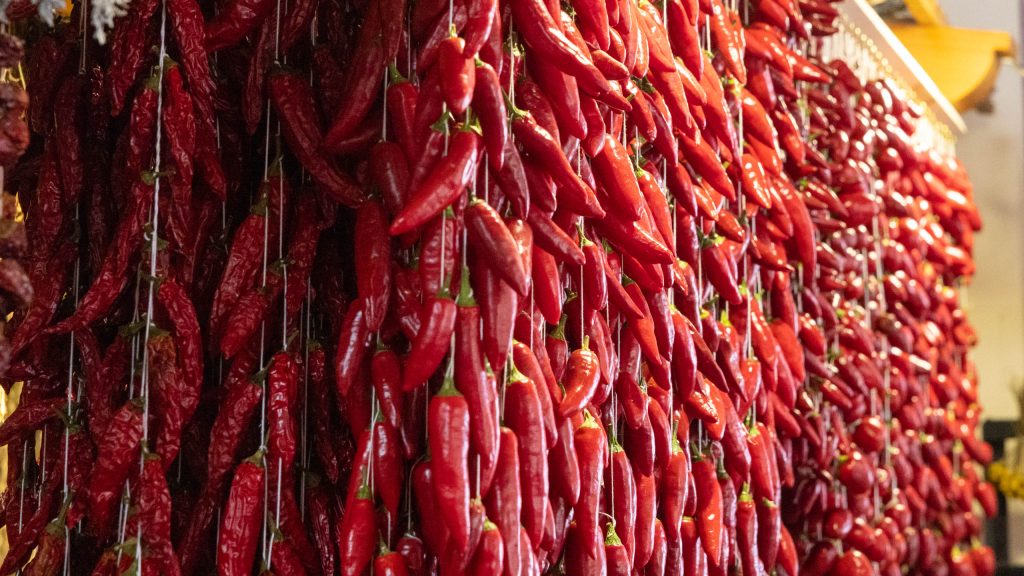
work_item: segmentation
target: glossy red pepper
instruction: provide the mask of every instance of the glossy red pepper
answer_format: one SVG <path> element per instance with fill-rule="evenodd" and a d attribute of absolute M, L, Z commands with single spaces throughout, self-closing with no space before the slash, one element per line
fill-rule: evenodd
<path fill-rule="evenodd" d="M 424 304 L 420 312 L 421 328 L 412 344 L 411 350 L 405 360 L 403 375 L 403 390 L 408 392 L 424 384 L 429 377 L 437 370 L 450 346 L 450 339 L 455 327 L 457 308 L 455 301 L 445 291 L 437 295 L 429 298 Z"/>
<path fill-rule="evenodd" d="M 470 131 L 459 131 L 451 139 L 447 155 L 433 167 L 428 176 L 412 192 L 405 205 L 392 221 L 389 231 L 391 235 L 400 235 L 418 228 L 440 214 L 462 194 L 476 171 L 476 166 L 479 160 L 480 137 Z"/>
<path fill-rule="evenodd" d="M 472 99 L 476 80 L 473 53 L 465 51 L 465 39 L 454 36 L 443 41 L 440 46 L 438 52 L 439 71 L 441 78 L 441 85 L 445 100 L 451 112 L 456 115 L 462 115 L 468 107 Z"/>
<path fill-rule="evenodd" d="M 537 385 L 531 380 L 513 371 L 506 386 L 504 412 L 505 421 L 518 438 L 519 463 L 522 492 L 522 525 L 531 536 L 530 541 L 540 542 L 543 534 L 549 487 L 549 474 L 547 458 L 547 440 L 545 435 Z"/>
<path fill-rule="evenodd" d="M 457 549 L 464 555 L 469 543 L 470 531 L 469 493 L 470 489 L 468 466 L 468 458 L 470 439 L 470 425 L 469 408 L 465 398 L 455 389 L 454 382 L 447 377 L 442 388 L 431 400 L 428 421 L 428 439 L 431 452 L 434 497 L 443 521 Z"/>
<path fill-rule="evenodd" d="M 376 519 L 372 497 L 368 486 L 364 485 L 358 489 L 355 497 L 342 515 L 337 530 L 337 535 L 339 543 L 339 562 L 343 576 L 356 576 L 362 573 L 370 564 L 373 559 L 373 555 L 377 533 Z"/>
<path fill-rule="evenodd" d="M 500 444 L 495 476 L 491 491 L 485 496 L 485 503 L 490 517 L 501 532 L 505 550 L 505 573 L 515 573 L 515 567 L 519 567 L 521 554 L 530 552 L 521 549 L 520 540 L 516 535 L 520 527 L 520 520 L 523 503 L 520 477 L 519 442 L 516 434 L 511 428 L 501 427 Z"/>

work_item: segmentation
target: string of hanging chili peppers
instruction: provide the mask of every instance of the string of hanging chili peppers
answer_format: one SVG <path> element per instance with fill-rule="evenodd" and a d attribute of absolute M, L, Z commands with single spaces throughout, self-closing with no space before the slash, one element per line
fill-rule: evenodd
<path fill-rule="evenodd" d="M 924 573 L 948 567 L 991 573 L 991 553 L 979 540 L 981 511 L 992 512 L 994 494 L 976 471 L 991 450 L 975 438 L 977 381 L 967 353 L 974 341 L 957 286 L 972 274 L 971 245 L 980 224 L 968 181 L 939 130 L 861 42 L 830 1 L 448 1 L 328 3 L 311 0 L 147 0 L 116 19 L 106 45 L 88 39 L 84 3 L 54 31 L 31 28 L 27 52 L 28 114 L 0 137 L 4 183 L 18 195 L 26 223 L 0 239 L 0 289 L 9 294 L 2 385 L 24 382 L 20 408 L 0 427 L 11 464 L 0 510 L 11 544 L 3 569 L 71 573 L 73 560 L 102 574 L 127 571 L 304 574 L 527 574 Z M 26 105 L 2 83 L 5 121 Z M 29 18 L 35 8 L 13 3 L 8 17 Z M 18 297 L 30 280 L 34 296 Z"/>

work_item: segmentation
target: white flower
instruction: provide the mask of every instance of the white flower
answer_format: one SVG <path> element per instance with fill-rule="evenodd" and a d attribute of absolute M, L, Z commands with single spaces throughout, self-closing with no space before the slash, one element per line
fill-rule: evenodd
<path fill-rule="evenodd" d="M 113 28 L 115 18 L 126 14 L 132 0 L 92 0 L 91 7 L 91 19 L 95 37 L 100 44 L 105 44 L 107 30 Z M 63 4 L 62 0 L 40 0 L 43 2 L 58 2 Z"/>

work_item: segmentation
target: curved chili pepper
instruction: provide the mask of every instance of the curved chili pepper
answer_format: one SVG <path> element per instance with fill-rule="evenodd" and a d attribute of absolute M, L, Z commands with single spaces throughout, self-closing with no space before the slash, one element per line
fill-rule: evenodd
<path fill-rule="evenodd" d="M 480 137 L 469 131 L 460 131 L 452 139 L 449 145 L 448 155 L 439 162 L 413 192 L 405 205 L 392 222 L 389 231 L 392 236 L 400 235 L 414 230 L 440 214 L 463 193 L 474 173 L 479 159 Z"/>
<path fill-rule="evenodd" d="M 364 312 L 367 332 L 376 332 L 383 322 L 390 296 L 391 286 L 391 240 L 387 231 L 387 219 L 381 202 L 372 199 L 363 203 L 357 212 L 354 235 L 356 271 L 356 282 L 359 296 L 365 304 Z"/>
<path fill-rule="evenodd" d="M 366 323 L 365 303 L 360 299 L 350 304 L 339 332 L 336 357 L 334 362 L 335 374 L 335 384 L 340 397 L 346 397 L 354 383 L 370 344 L 371 336 Z"/>
<path fill-rule="evenodd" d="M 539 125 L 533 115 L 529 113 L 514 114 L 512 122 L 512 131 L 525 151 L 538 161 L 556 182 L 561 185 L 559 192 L 559 200 L 572 208 L 574 212 L 586 217 L 603 218 L 605 213 L 593 191 L 578 175 L 566 157 L 559 143 L 551 133 Z"/>
<path fill-rule="evenodd" d="M 564 35 L 559 24 L 548 11 L 542 0 L 529 0 L 525 2 L 517 2 L 512 5 L 512 16 L 528 47 L 536 52 L 538 56 L 550 61 L 564 72 L 575 77 L 584 91 L 618 109 L 628 110 L 629 106 L 622 97 L 614 92 L 608 82 L 591 61 L 575 44 Z"/>
<path fill-rule="evenodd" d="M 484 144 L 488 154 L 489 165 L 500 173 L 504 165 L 507 155 L 513 154 L 518 156 L 518 152 L 514 151 L 505 152 L 509 129 L 505 102 L 498 75 L 492 66 L 484 62 L 477 62 L 476 79 L 472 100 L 473 108 L 480 122 Z M 485 1 L 472 4 L 479 7 L 489 3 Z M 506 185 L 501 185 L 506 194 L 511 194 Z M 514 174 L 515 167 L 510 175 Z"/>
<path fill-rule="evenodd" d="M 406 358 L 403 374 L 403 390 L 410 391 L 424 383 L 436 370 L 441 363 L 450 344 L 450 338 L 453 332 L 457 313 L 456 302 L 443 290 L 441 293 L 428 299 L 424 304 L 420 313 L 421 321 L 421 328 L 412 344 L 412 348 Z"/>
<path fill-rule="evenodd" d="M 237 450 L 244 437 L 255 411 L 259 407 L 264 388 L 251 382 L 245 381 L 228 387 L 228 392 L 224 398 L 210 433 L 210 446 L 207 461 L 207 483 L 217 491 L 234 464 Z"/>
<path fill-rule="evenodd" d="M 671 251 L 652 232 L 641 220 L 629 222 L 616 218 L 614 212 L 599 223 L 599 231 L 603 232 L 605 238 L 622 252 L 645 263 L 660 264 L 671 264 L 675 259 Z"/>
<path fill-rule="evenodd" d="M 363 195 L 344 173 L 331 164 L 322 154 L 320 148 L 322 139 L 313 102 L 313 97 L 307 79 L 297 74 L 276 70 L 268 79 L 268 92 L 275 109 L 282 119 L 281 123 L 285 139 L 299 160 L 318 184 L 331 198 L 348 206 L 357 206 L 363 201 Z"/>
<path fill-rule="evenodd" d="M 597 178 L 601 185 L 599 189 L 603 191 L 603 201 L 615 210 L 617 215 L 630 221 L 640 219 L 643 201 L 635 172 L 626 150 L 618 139 L 607 133 L 604 136 L 604 144 L 600 153 L 593 157 L 592 167 Z"/>
<path fill-rule="evenodd" d="M 265 0 L 235 0 L 219 11 L 216 17 L 207 23 L 205 33 L 206 37 L 205 46 L 207 51 L 214 52 L 237 44 L 267 17 L 275 7 L 275 3 Z"/>
<path fill-rule="evenodd" d="M 539 59 L 527 61 L 528 68 L 532 77 L 536 82 L 538 87 L 547 98 L 552 110 L 558 131 L 577 138 L 584 138 L 590 132 L 582 108 L 582 100 L 588 100 L 579 94 L 578 85 L 576 78 L 565 74 L 556 66 L 549 62 Z M 545 126 L 558 139 L 559 135 L 549 127 Z"/>
<path fill-rule="evenodd" d="M 537 388 L 539 402 L 545 431 L 549 446 L 553 444 L 557 436 L 555 413 L 551 398 L 556 395 L 552 390 L 558 387 L 558 383 L 549 380 L 544 371 L 538 358 L 530 347 L 519 341 L 513 340 L 512 347 L 512 367 L 521 371 L 522 375 L 533 381 Z"/>
<path fill-rule="evenodd" d="M 64 555 L 66 543 L 65 527 L 60 517 L 47 524 L 39 536 L 34 557 L 24 568 L 24 575 L 36 575 L 55 574 L 60 572 L 64 562 Z"/>
<path fill-rule="evenodd" d="M 548 216 L 543 214 L 538 210 L 530 210 L 527 220 L 534 234 L 535 244 L 562 262 L 570 262 L 579 266 L 584 264 L 585 256 L 577 244 Z"/>
<path fill-rule="evenodd" d="M 513 287 L 520 296 L 527 296 L 530 281 L 523 266 L 523 260 L 518 256 L 515 239 L 497 212 L 487 203 L 479 199 L 473 199 L 467 208 L 464 216 L 469 236 L 475 249 L 480 250 L 480 257 L 492 267 L 495 273 Z"/>
<path fill-rule="evenodd" d="M 66 403 L 66 398 L 51 398 L 51 399 L 28 402 L 20 406 L 6 418 L 0 428 L 0 445 L 7 445 L 28 433 L 33 433 L 51 419 L 57 417 Z"/>
<path fill-rule="evenodd" d="M 105 533 L 109 528 L 109 524 L 114 508 L 120 497 L 122 487 L 132 469 L 131 465 L 137 460 L 138 448 L 142 438 L 142 412 L 140 404 L 135 401 L 128 401 L 115 413 L 99 447 L 94 468 L 90 474 L 87 488 L 89 511 L 89 516 L 98 533 Z"/>
<path fill-rule="evenodd" d="M 383 83 L 381 74 L 386 71 L 388 63 L 395 58 L 399 46 L 406 7 L 405 0 L 367 4 L 357 44 L 348 67 L 347 84 L 345 88 L 346 98 L 342 98 L 323 143 L 324 147 L 329 150 L 335 147 L 349 136 L 360 125 L 374 103 Z"/>

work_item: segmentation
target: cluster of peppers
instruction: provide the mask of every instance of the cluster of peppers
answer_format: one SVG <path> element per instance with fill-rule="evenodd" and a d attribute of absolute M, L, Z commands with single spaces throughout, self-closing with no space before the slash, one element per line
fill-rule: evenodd
<path fill-rule="evenodd" d="M 962 166 L 917 134 L 922 114 L 891 82 L 861 78 L 844 62 L 816 57 L 837 27 L 836 2 L 823 0 L 454 0 L 134 0 L 103 46 L 88 38 L 83 2 L 51 30 L 30 27 L 25 65 L 32 144 L 4 180 L 24 208 L 30 301 L 10 300 L 3 387 L 20 387 L 19 407 L 0 427 L 9 467 L 0 512 L 11 546 L 0 573 L 187 574 L 405 574 L 814 575 L 993 574 L 991 551 L 978 543 L 980 510 L 992 514 L 992 489 L 975 470 L 992 456 L 977 438 L 977 384 L 967 353 L 975 338 L 958 303 L 957 283 L 971 275 L 971 238 L 980 225 Z"/>

